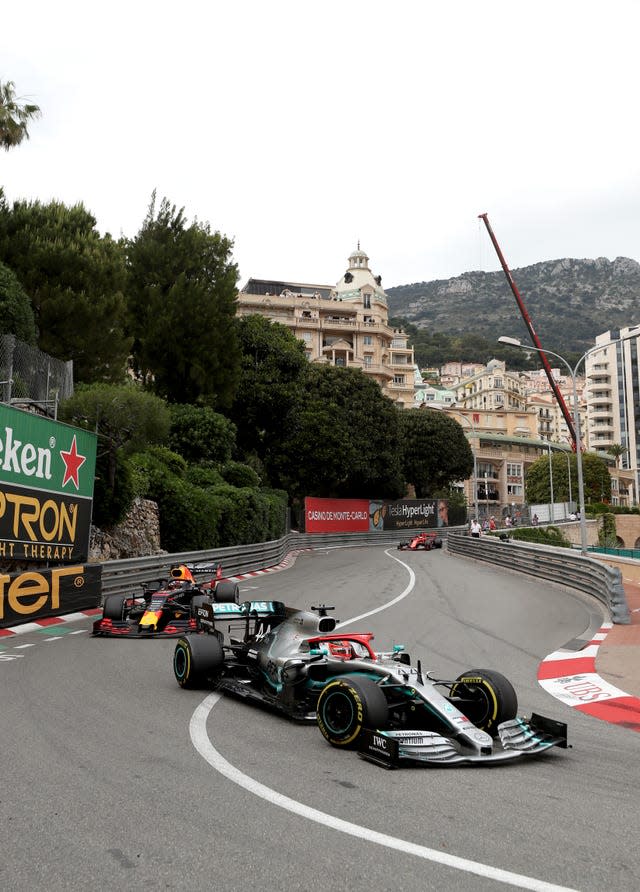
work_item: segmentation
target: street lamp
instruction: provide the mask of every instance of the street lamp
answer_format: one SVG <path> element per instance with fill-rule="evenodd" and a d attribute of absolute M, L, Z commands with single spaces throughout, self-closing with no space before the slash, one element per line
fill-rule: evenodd
<path fill-rule="evenodd" d="M 475 445 L 471 447 L 473 459 L 473 472 L 474 476 L 473 483 L 473 494 L 474 512 L 476 520 L 478 519 L 477 490 L 477 461 Z M 466 422 L 471 426 L 474 441 L 475 440 L 476 432 L 475 426 L 472 420 L 463 415 L 460 415 L 455 417 Z"/>
<path fill-rule="evenodd" d="M 502 336 L 497 339 L 501 343 L 515 347 L 551 355 L 560 360 L 568 370 L 572 380 L 573 392 L 573 407 L 575 434 L 575 444 L 578 478 L 578 491 L 580 522 L 581 550 L 582 555 L 587 555 L 587 539 L 585 513 L 584 488 L 579 408 L 578 408 L 576 374 L 580 364 L 593 352 L 601 348 L 596 346 L 585 352 L 579 359 L 573 369 L 564 357 L 552 351 L 523 344 L 517 339 L 506 336 Z"/>

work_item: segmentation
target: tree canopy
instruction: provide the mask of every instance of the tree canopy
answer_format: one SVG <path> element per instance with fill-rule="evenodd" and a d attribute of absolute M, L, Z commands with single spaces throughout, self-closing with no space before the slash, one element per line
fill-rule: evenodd
<path fill-rule="evenodd" d="M 400 412 L 400 445 L 402 468 L 406 482 L 414 485 L 417 498 L 432 497 L 455 482 L 469 478 L 473 468 L 473 454 L 461 425 L 440 411 L 425 409 L 412 409 Z"/>
<path fill-rule="evenodd" d="M 109 235 L 101 236 L 96 228 L 96 220 L 80 203 L 70 208 L 57 201 L 49 203 L 18 201 L 11 206 L 0 193 L 0 258 L 16 275 L 23 289 L 30 297 L 38 334 L 38 348 L 64 361 L 73 360 L 75 381 L 123 381 L 130 342 L 124 335 L 125 307 L 123 293 L 126 287 L 127 275 L 123 250 Z"/>
<path fill-rule="evenodd" d="M 303 345 L 288 328 L 258 315 L 253 315 L 237 319 L 237 330 L 242 353 L 240 377 L 234 400 L 228 414 L 237 426 L 237 441 L 239 450 L 246 458 L 253 456 L 262 464 L 267 456 L 276 454 L 283 440 L 287 438 L 298 409 L 298 401 L 308 367 Z"/>
<path fill-rule="evenodd" d="M 168 441 L 169 448 L 191 463 L 198 464 L 202 463 L 223 464 L 230 461 L 235 446 L 236 434 L 235 426 L 229 419 L 206 406 L 171 404 L 170 409 L 171 423 Z"/>
<path fill-rule="evenodd" d="M 578 501 L 577 456 L 572 453 L 559 454 L 551 452 L 551 474 L 549 466 L 549 457 L 544 455 L 537 459 L 528 470 L 525 483 L 527 501 L 532 504 L 551 504 L 551 482 L 553 482 L 553 502 L 569 501 L 569 473 L 571 481 L 571 501 Z M 585 502 L 608 502 L 611 497 L 611 480 L 606 461 L 595 453 L 585 452 L 582 456 L 583 477 Z"/>
<path fill-rule="evenodd" d="M 36 330 L 34 316 L 30 300 L 13 271 L 0 261 L 0 334 L 13 334 L 19 339 L 32 345 L 36 344 Z"/>
<path fill-rule="evenodd" d="M 133 356 L 135 370 L 148 387 L 171 402 L 189 403 L 202 402 L 219 409 L 231 405 L 239 374 L 240 356 L 235 325 L 237 267 L 231 260 L 232 241 L 217 232 L 212 232 L 208 224 L 188 223 L 182 209 L 178 210 L 165 197 L 156 210 L 154 193 L 143 225 L 137 236 L 127 244 L 130 284 L 128 305 L 129 329 L 134 339 Z"/>
<path fill-rule="evenodd" d="M 266 457 L 267 470 L 274 485 L 287 490 L 291 498 L 301 498 L 306 495 L 331 497 L 398 498 L 403 494 L 404 488 L 398 455 L 398 411 L 390 400 L 383 395 L 377 383 L 358 369 L 343 368 L 327 365 L 308 365 L 296 409 L 278 451 Z"/>
<path fill-rule="evenodd" d="M 152 444 L 164 442 L 168 436 L 170 420 L 169 411 L 165 402 L 133 384 L 121 385 L 98 384 L 78 388 L 73 396 L 63 402 L 60 407 L 61 420 L 93 430 L 98 434 L 96 497 L 94 511 L 96 523 L 113 523 L 122 517 L 134 495 L 126 456 Z"/>

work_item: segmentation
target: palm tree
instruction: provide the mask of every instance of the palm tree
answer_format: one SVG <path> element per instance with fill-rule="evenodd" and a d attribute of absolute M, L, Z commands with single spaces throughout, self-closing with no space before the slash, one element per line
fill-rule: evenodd
<path fill-rule="evenodd" d="M 30 121 L 40 116 L 41 112 L 37 105 L 29 104 L 21 104 L 19 99 L 15 94 L 15 84 L 11 80 L 4 83 L 0 82 L 0 147 L 6 150 L 18 145 L 25 139 L 29 138 L 27 126 Z"/>
<path fill-rule="evenodd" d="M 619 444 L 614 443 L 607 449 L 607 453 L 611 455 L 615 458 L 615 465 L 617 468 L 619 464 L 618 460 L 620 456 L 627 452 L 626 448 Z"/>

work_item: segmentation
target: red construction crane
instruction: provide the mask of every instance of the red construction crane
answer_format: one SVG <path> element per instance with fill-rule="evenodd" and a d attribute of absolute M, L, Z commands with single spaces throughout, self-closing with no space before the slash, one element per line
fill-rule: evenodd
<path fill-rule="evenodd" d="M 556 381 L 553 376 L 549 361 L 535 330 L 522 298 L 507 264 L 488 220 L 488 216 L 485 212 L 478 217 L 483 220 L 521 313 L 534 345 L 540 350 L 541 361 L 551 388 L 557 400 L 568 428 L 572 443 L 571 444 L 574 452 L 576 448 L 576 436 L 573 418 Z"/>

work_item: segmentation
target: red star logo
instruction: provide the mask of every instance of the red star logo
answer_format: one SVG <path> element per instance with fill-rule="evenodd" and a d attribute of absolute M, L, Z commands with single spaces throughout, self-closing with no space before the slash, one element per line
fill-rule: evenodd
<path fill-rule="evenodd" d="M 74 434 L 70 450 L 68 452 L 61 450 L 60 454 L 65 464 L 65 471 L 62 483 L 63 488 L 71 479 L 77 491 L 79 487 L 78 472 L 80 468 L 86 461 L 86 457 L 77 453 L 76 436 Z"/>

